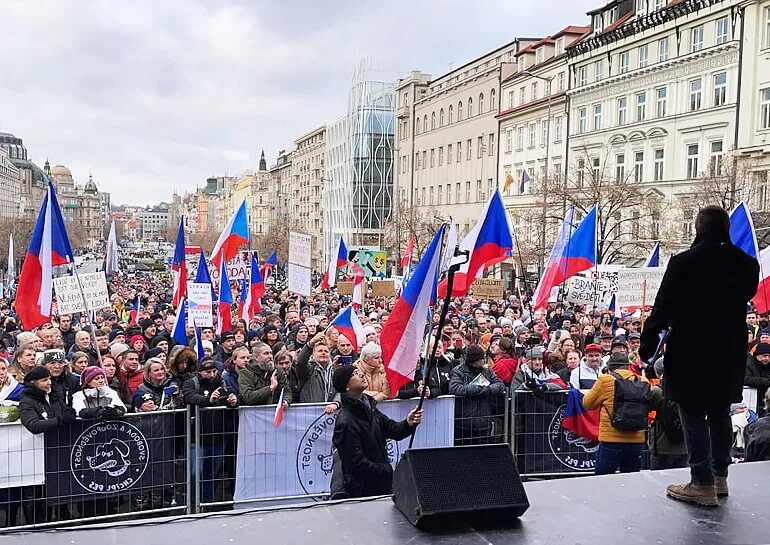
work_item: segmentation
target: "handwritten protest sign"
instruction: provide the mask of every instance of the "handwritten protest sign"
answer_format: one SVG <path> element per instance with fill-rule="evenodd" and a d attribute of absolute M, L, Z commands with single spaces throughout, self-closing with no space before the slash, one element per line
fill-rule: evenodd
<path fill-rule="evenodd" d="M 579 276 L 575 276 L 570 279 L 565 296 L 565 300 L 570 303 L 585 305 L 592 307 L 608 308 L 611 301 L 612 295 L 610 282 L 605 280 L 587 278 Z"/>
<path fill-rule="evenodd" d="M 311 235 L 294 232 L 290 232 L 289 244 L 288 269 L 287 288 L 292 292 L 301 295 L 309 296 L 311 293 L 311 261 L 312 239 Z"/>
<path fill-rule="evenodd" d="M 209 283 L 200 283 L 188 282 L 187 286 L 188 308 L 188 318 L 191 323 L 198 327 L 213 327 L 213 309 L 211 289 Z"/>
<path fill-rule="evenodd" d="M 649 267 L 647 268 L 628 268 L 620 270 L 618 274 L 618 292 L 616 302 L 621 308 L 628 307 L 642 307 L 643 297 L 647 306 L 653 304 L 665 271 L 664 267 Z"/>
<path fill-rule="evenodd" d="M 79 274 L 80 286 L 78 286 L 78 276 L 63 276 L 53 279 L 54 288 L 57 301 L 57 313 L 62 314 L 70 314 L 77 312 L 96 310 L 110 306 L 108 291 L 104 272 Z M 81 295 L 81 287 L 85 301 Z"/>
<path fill-rule="evenodd" d="M 503 286 L 503 280 L 499 279 L 478 279 L 473 282 L 471 287 L 474 297 L 486 299 L 502 299 L 504 291 Z"/>

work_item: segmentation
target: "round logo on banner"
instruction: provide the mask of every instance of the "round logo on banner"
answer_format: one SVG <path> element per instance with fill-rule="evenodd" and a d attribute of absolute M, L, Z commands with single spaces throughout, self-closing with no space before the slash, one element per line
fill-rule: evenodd
<path fill-rule="evenodd" d="M 330 414 L 323 414 L 310 424 L 300 440 L 296 455 L 296 463 L 298 480 L 306 494 L 313 496 L 316 501 L 320 501 L 329 492 L 333 469 L 333 448 L 332 439 L 337 416 L 337 412 Z M 397 442 L 389 439 L 386 444 L 389 460 L 391 464 L 399 459 L 399 447 Z"/>
<path fill-rule="evenodd" d="M 566 409 L 566 405 L 561 405 L 554 415 L 548 427 L 548 438 L 551 451 L 561 464 L 575 471 L 593 471 L 595 466 L 595 458 L 600 442 L 581 437 L 568 430 L 564 429 L 562 425 L 562 419 Z"/>
<path fill-rule="evenodd" d="M 108 494 L 129 489 L 140 480 L 148 465 L 149 455 L 148 441 L 140 430 L 127 422 L 119 421 L 106 421 L 92 426 L 83 431 L 74 443 L 71 453 L 71 470 L 73 476 L 83 489 L 95 494 Z"/>

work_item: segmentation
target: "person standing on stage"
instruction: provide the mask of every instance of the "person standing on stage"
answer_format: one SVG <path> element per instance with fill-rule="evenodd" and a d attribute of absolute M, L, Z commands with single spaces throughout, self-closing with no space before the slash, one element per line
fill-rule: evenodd
<path fill-rule="evenodd" d="M 393 470 L 389 460 L 386 443 L 387 439 L 402 440 L 409 436 L 422 419 L 423 411 L 415 408 L 410 412 L 405 420 L 400 422 L 393 421 L 377 409 L 375 400 L 364 392 L 368 387 L 365 374 L 355 366 L 345 365 L 335 370 L 332 379 L 334 388 L 341 393 L 341 407 L 336 420 L 333 437 L 333 444 L 339 454 L 344 478 L 344 489 L 349 497 L 360 497 L 391 494 Z"/>
<path fill-rule="evenodd" d="M 651 315 L 645 323 L 639 354 L 642 360 L 649 363 L 655 353 L 661 331 L 670 328 L 665 355 L 665 394 L 668 399 L 679 404 L 682 424 L 691 472 L 691 480 L 688 484 L 667 486 L 667 495 L 683 501 L 709 506 L 718 506 L 717 496 L 728 496 L 727 480 L 732 434 L 729 408 L 731 403 L 741 401 L 747 351 L 746 304 L 755 294 L 759 279 L 759 263 L 733 244 L 730 239 L 730 220 L 726 211 L 718 206 L 707 206 L 698 213 L 695 224 L 696 236 L 690 249 L 671 258 L 660 286 Z M 693 320 L 691 316 L 714 316 L 714 320 Z M 719 339 L 713 343 L 702 343 L 703 338 Z"/>

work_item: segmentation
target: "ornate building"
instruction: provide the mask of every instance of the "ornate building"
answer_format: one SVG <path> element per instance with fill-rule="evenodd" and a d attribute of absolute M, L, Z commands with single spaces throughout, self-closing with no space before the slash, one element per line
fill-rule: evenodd
<path fill-rule="evenodd" d="M 90 249 L 99 249 L 107 238 L 111 218 L 110 209 L 110 197 L 108 193 L 103 193 L 99 191 L 91 175 L 85 185 L 81 187 L 76 184 L 69 168 L 62 165 L 56 165 L 51 167 L 46 160 L 44 171 L 52 180 L 56 189 L 59 202 L 63 217 L 69 229 L 78 229 L 82 237 L 84 247 Z"/>
<path fill-rule="evenodd" d="M 46 191 L 47 176 L 44 171 L 28 158 L 27 150 L 21 139 L 9 133 L 0 133 L 0 147 L 6 151 L 11 162 L 18 171 L 18 176 L 21 183 L 20 190 L 20 198 L 18 202 L 21 218 L 35 220 Z"/>

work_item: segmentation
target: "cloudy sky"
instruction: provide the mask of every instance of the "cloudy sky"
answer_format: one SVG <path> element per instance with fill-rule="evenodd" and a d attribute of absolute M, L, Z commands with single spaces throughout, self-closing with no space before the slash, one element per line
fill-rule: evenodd
<path fill-rule="evenodd" d="M 261 148 L 272 165 L 280 149 L 290 149 L 295 137 L 343 115 L 352 73 L 364 56 L 395 77 L 416 69 L 438 76 L 518 37 L 552 34 L 568 24 L 588 24 L 585 12 L 601 4 L 600 0 L 403 1 L 399 0 L 271 0 L 165 0 L 122 2 L 110 0 L 3 0 L 0 27 L 4 52 L 0 57 L 0 130 L 23 138 L 32 159 L 42 166 L 45 160 L 70 167 L 77 181 L 84 184 L 90 171 L 100 188 L 113 194 L 113 203 L 148 204 L 169 199 L 173 191 L 192 191 L 210 175 L 236 174 L 256 166 Z"/>

